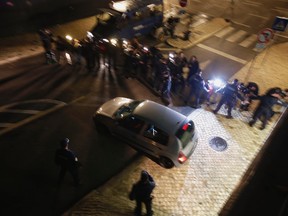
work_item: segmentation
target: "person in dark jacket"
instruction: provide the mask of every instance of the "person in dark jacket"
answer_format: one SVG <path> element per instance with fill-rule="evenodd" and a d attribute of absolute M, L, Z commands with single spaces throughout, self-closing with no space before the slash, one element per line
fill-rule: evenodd
<path fill-rule="evenodd" d="M 233 83 L 227 84 L 223 89 L 223 94 L 216 108 L 213 112 L 215 115 L 218 112 L 223 104 L 227 105 L 228 109 L 228 113 L 227 118 L 232 118 L 232 113 L 231 115 L 232 109 L 236 103 L 237 98 L 239 98 L 242 102 L 244 99 L 240 93 L 239 94 L 238 89 L 239 81 L 236 79 L 234 79 Z"/>
<path fill-rule="evenodd" d="M 200 68 L 199 63 L 197 57 L 193 55 L 193 57 L 192 55 L 188 61 L 188 63 L 189 73 L 186 82 L 187 80 L 187 83 L 190 78 L 192 76 L 198 72 L 199 70 L 200 72 Z"/>
<path fill-rule="evenodd" d="M 260 96 L 260 102 L 258 106 L 254 112 L 253 115 L 252 119 L 249 123 L 249 124 L 251 127 L 255 124 L 258 119 L 262 118 L 262 125 L 260 128 L 261 130 L 265 129 L 267 122 L 273 115 L 273 113 L 274 115 L 273 106 L 277 104 L 282 106 L 286 106 L 286 108 L 288 104 L 281 101 L 281 89 L 279 88 L 274 88 L 270 90 L 265 94 L 266 95 Z"/>
<path fill-rule="evenodd" d="M 51 31 L 49 29 L 43 28 L 38 31 L 38 33 L 42 42 L 43 47 L 45 51 L 46 63 L 48 64 L 52 64 L 57 62 L 54 52 L 52 50 L 52 42 L 54 41 L 53 39 L 53 35 Z"/>
<path fill-rule="evenodd" d="M 197 109 L 201 107 L 200 105 L 200 101 L 201 95 L 205 89 L 206 92 L 208 92 L 208 90 L 205 85 L 205 82 L 202 76 L 202 71 L 200 70 L 190 77 L 189 83 L 190 87 L 190 91 L 187 99 L 185 102 L 187 105 L 191 99 L 191 98 L 195 98 L 193 100 L 193 105 L 192 107 Z"/>
<path fill-rule="evenodd" d="M 136 207 L 134 211 L 135 216 L 141 216 L 142 208 L 142 203 L 144 203 L 146 208 L 146 215 L 149 216 L 153 215 L 152 206 L 152 199 L 151 195 L 153 190 L 155 187 L 155 182 L 153 178 L 147 171 L 143 170 L 141 173 L 141 177 L 139 181 L 135 184 L 134 184 L 130 195 L 130 199 L 132 200 L 136 199 Z"/>
<path fill-rule="evenodd" d="M 249 82 L 245 87 L 244 84 L 240 85 L 240 91 L 243 93 L 244 97 L 245 100 L 241 103 L 240 108 L 240 110 L 247 111 L 248 111 L 249 108 L 253 100 L 257 100 L 259 96 L 258 93 L 259 92 L 259 88 L 257 84 L 253 82 Z"/>
<path fill-rule="evenodd" d="M 70 173 L 73 178 L 74 182 L 74 186 L 76 187 L 80 185 L 79 172 L 78 173 L 79 165 L 78 159 L 72 151 L 68 148 L 69 140 L 67 137 L 60 142 L 60 148 L 56 150 L 55 157 L 55 163 L 60 166 L 60 170 L 58 180 L 58 186 L 60 186 L 64 178 L 67 171 Z"/>

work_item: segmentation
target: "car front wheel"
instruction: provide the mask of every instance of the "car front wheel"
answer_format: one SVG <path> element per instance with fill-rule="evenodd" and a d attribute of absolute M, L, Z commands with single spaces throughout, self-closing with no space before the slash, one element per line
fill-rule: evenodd
<path fill-rule="evenodd" d="M 160 165 L 165 168 L 169 169 L 175 166 L 174 165 L 174 164 L 171 159 L 170 159 L 166 157 L 160 157 L 159 162 Z"/>

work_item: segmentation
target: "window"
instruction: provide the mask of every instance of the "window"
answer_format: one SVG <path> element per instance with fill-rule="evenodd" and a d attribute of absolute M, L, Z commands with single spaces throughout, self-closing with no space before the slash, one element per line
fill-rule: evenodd
<path fill-rule="evenodd" d="M 144 133 L 144 137 L 148 138 L 154 141 L 163 145 L 167 145 L 168 143 L 169 138 L 168 134 L 163 131 L 160 129 L 156 127 L 152 124 L 149 124 L 147 128 L 145 129 Z"/>
<path fill-rule="evenodd" d="M 120 120 L 120 124 L 122 127 L 127 129 L 135 133 L 139 133 L 144 124 L 144 121 L 133 116 L 128 116 L 128 117 L 122 120 Z"/>
<path fill-rule="evenodd" d="M 182 147 L 185 148 L 194 135 L 195 131 L 195 126 L 193 121 L 189 121 L 185 123 L 179 128 L 179 129 L 176 133 L 176 135 L 181 142 L 182 143 Z"/>

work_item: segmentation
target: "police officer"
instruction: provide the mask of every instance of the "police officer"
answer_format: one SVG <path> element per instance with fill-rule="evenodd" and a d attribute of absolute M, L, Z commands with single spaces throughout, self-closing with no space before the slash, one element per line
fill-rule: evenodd
<path fill-rule="evenodd" d="M 188 98 L 185 102 L 187 104 L 191 99 L 194 95 L 193 108 L 197 108 L 196 109 L 201 107 L 200 104 L 200 98 L 203 91 L 204 89 L 207 93 L 208 91 L 208 89 L 206 88 L 204 79 L 202 77 L 202 72 L 201 70 L 197 72 L 195 72 L 197 73 L 190 77 L 189 83 L 190 87 L 190 92 Z"/>
<path fill-rule="evenodd" d="M 260 97 L 260 102 L 258 106 L 254 112 L 253 115 L 252 119 L 249 123 L 249 124 L 251 127 L 255 124 L 258 119 L 262 118 L 262 125 L 260 128 L 261 130 L 265 129 L 266 125 L 268 120 L 273 116 L 274 112 L 272 108 L 276 104 L 283 106 L 287 106 L 288 104 L 280 100 L 282 90 L 279 88 L 273 88 L 269 90 L 268 90 L 266 94 Z"/>
<path fill-rule="evenodd" d="M 158 92 L 161 91 L 163 84 L 162 80 L 163 76 L 169 68 L 167 64 L 168 60 L 162 55 L 158 55 L 159 59 L 156 61 L 154 73 L 155 73 L 154 77 L 155 77 L 153 85 L 154 89 Z"/>
<path fill-rule="evenodd" d="M 136 216 L 141 216 L 142 207 L 142 203 L 144 203 L 146 208 L 147 216 L 151 216 L 153 215 L 152 206 L 152 199 L 151 195 L 153 190 L 155 187 L 155 182 L 153 178 L 147 171 L 143 170 L 142 172 L 141 170 L 141 177 L 140 179 L 137 183 L 133 185 L 132 190 L 130 194 L 130 199 L 132 200 L 136 199 L 136 207 L 134 211 L 135 215 Z"/>
<path fill-rule="evenodd" d="M 228 118 L 232 118 L 231 111 L 232 113 L 232 109 L 236 102 L 237 98 L 238 98 L 243 101 L 244 100 L 240 93 L 238 91 L 238 87 L 239 83 L 238 79 L 234 79 L 233 83 L 230 83 L 225 86 L 221 91 L 223 92 L 223 94 L 216 108 L 213 112 L 214 114 L 218 114 L 217 113 L 223 104 L 226 104 L 228 108 L 228 115 L 225 117 Z"/>

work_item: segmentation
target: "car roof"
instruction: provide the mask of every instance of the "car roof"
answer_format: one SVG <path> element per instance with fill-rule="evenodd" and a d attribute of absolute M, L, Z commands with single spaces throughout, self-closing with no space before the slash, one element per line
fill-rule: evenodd
<path fill-rule="evenodd" d="M 154 102 L 152 101 L 146 100 L 139 104 L 133 113 L 134 115 L 149 121 L 150 122 L 154 123 L 159 127 L 165 131 L 165 132 L 174 134 L 178 129 L 181 124 L 186 118 L 186 116 L 163 105 Z"/>

